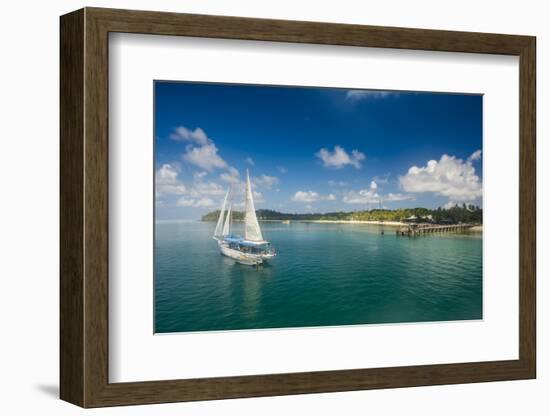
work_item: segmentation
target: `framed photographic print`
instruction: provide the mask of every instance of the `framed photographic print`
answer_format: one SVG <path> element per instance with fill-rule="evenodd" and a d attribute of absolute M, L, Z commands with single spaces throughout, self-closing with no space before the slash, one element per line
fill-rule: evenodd
<path fill-rule="evenodd" d="M 534 37 L 88 8 L 61 17 L 61 398 L 84 407 L 155 403 L 523 379 L 536 377 L 535 292 L 535 41 Z"/>

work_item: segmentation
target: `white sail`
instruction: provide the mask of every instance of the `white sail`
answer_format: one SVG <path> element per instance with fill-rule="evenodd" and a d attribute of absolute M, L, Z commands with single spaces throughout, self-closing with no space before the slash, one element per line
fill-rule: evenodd
<path fill-rule="evenodd" d="M 214 234 L 214 238 L 222 235 L 223 220 L 224 219 L 225 209 L 227 202 L 227 201 L 229 194 L 229 190 L 228 190 L 223 201 L 222 205 L 220 209 L 220 213 L 215 230 Z"/>
<path fill-rule="evenodd" d="M 224 236 L 228 236 L 230 233 L 231 213 L 231 203 L 228 208 L 226 217 L 223 228 L 222 235 Z"/>
<path fill-rule="evenodd" d="M 254 241 L 263 241 L 263 237 L 256 215 L 251 186 L 248 169 L 247 171 L 247 175 L 245 197 L 245 213 L 244 236 L 245 240 Z"/>

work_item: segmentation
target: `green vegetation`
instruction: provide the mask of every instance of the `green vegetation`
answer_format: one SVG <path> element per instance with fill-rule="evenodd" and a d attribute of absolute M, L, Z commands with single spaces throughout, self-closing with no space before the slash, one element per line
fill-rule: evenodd
<path fill-rule="evenodd" d="M 315 220 L 350 221 L 350 220 L 365 221 L 407 221 L 445 223 L 452 224 L 461 223 L 482 223 L 482 209 L 478 206 L 462 204 L 448 209 L 440 208 L 435 209 L 419 208 L 408 208 L 391 210 L 387 209 L 375 209 L 367 211 L 341 212 L 301 214 L 281 213 L 276 211 L 261 209 L 256 211 L 259 220 L 270 220 L 275 221 L 290 220 L 294 221 Z M 208 213 L 202 217 L 202 221 L 217 221 L 219 214 L 219 210 Z M 244 220 L 244 212 L 233 211 L 232 218 L 237 221 Z"/>

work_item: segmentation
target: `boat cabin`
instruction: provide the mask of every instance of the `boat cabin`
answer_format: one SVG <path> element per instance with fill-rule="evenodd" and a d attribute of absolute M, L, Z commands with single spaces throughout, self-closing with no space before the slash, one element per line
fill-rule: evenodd
<path fill-rule="evenodd" d="M 229 248 L 235 249 L 244 253 L 255 254 L 262 254 L 269 253 L 273 251 L 273 249 L 270 242 L 264 241 L 253 241 L 245 240 L 241 237 L 228 236 L 223 240 L 228 243 Z"/>

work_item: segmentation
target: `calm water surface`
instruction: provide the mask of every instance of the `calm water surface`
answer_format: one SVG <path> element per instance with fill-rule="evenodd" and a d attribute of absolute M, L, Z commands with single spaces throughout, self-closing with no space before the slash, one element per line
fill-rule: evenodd
<path fill-rule="evenodd" d="M 264 237 L 273 243 L 279 255 L 273 261 L 258 268 L 242 265 L 220 255 L 215 241 L 211 238 L 215 224 L 199 222 L 161 222 L 156 224 L 155 268 L 155 332 L 171 332 L 387 323 L 482 319 L 482 234 L 445 234 L 413 238 L 396 236 L 394 228 L 360 224 L 262 223 Z"/>

